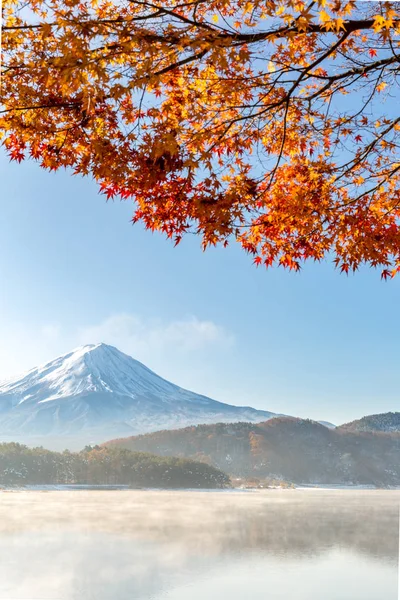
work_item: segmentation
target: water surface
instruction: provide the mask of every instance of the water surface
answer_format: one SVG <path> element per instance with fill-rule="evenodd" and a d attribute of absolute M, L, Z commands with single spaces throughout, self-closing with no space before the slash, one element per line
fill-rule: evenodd
<path fill-rule="evenodd" d="M 400 493 L 395 491 L 272 490 L 257 492 L 80 491 L 60 492 L 0 492 L 0 600 L 221 600 L 244 600 L 261 596 L 270 600 L 378 600 L 396 600 L 398 596 L 398 522 Z"/>

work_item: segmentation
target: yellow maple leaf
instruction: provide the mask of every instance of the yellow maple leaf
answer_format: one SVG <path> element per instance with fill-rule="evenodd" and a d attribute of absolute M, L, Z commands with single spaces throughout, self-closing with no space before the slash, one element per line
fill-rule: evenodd
<path fill-rule="evenodd" d="M 320 20 L 324 23 L 330 22 L 332 20 L 331 17 L 326 11 L 322 10 L 319 14 Z"/>

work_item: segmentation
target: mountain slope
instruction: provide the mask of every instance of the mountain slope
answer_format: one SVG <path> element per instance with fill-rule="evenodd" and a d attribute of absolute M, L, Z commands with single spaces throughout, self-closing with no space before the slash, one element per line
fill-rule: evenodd
<path fill-rule="evenodd" d="M 231 406 L 194 393 L 179 387 L 158 376 L 144 365 L 113 347 L 105 344 L 83 346 L 19 377 L 0 385 L 0 436 L 80 436 L 81 443 L 98 442 L 116 435 L 126 435 L 201 423 L 250 421 L 257 422 L 273 417 L 274 413 L 243 407 Z"/>
<path fill-rule="evenodd" d="M 316 421 L 320 424 L 323 425 L 328 428 L 332 428 L 332 429 L 337 427 L 337 426 L 330 422 L 324 421 Z"/>
<path fill-rule="evenodd" d="M 351 431 L 390 432 L 400 432 L 400 412 L 389 412 L 387 413 L 383 413 L 366 416 L 360 419 L 341 425 L 338 429 L 347 431 Z"/>
<path fill-rule="evenodd" d="M 368 433 L 356 433 L 330 429 L 314 421 L 284 417 L 257 424 L 246 423 L 232 424 L 203 425 L 172 431 L 165 431 L 107 442 L 105 445 L 149 452 L 165 456 L 179 456 L 205 461 L 233 475 L 263 477 L 273 476 L 299 483 L 331 483 L 393 485 L 400 485 L 400 434 Z"/>

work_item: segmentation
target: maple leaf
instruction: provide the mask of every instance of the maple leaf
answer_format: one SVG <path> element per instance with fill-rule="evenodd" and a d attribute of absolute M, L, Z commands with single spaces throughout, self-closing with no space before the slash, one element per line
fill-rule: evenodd
<path fill-rule="evenodd" d="M 10 158 L 10 160 L 19 162 L 20 163 L 25 157 L 24 152 L 18 149 L 12 149 L 9 154 Z"/>
<path fill-rule="evenodd" d="M 384 269 L 381 274 L 381 278 L 385 280 L 392 277 L 393 276 L 392 272 L 387 269 Z"/>

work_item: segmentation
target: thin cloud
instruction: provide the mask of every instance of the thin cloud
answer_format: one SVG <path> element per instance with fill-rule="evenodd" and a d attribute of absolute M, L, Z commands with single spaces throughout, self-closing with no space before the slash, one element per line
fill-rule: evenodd
<path fill-rule="evenodd" d="M 154 353 L 198 351 L 210 346 L 224 348 L 232 346 L 234 342 L 234 337 L 222 327 L 209 320 L 201 320 L 193 316 L 185 319 L 169 321 L 164 321 L 157 319 L 144 319 L 132 314 L 118 314 L 109 317 L 99 324 L 91 327 L 84 328 L 79 335 L 80 343 L 94 343 L 103 342 L 111 344 L 141 360 L 152 357 Z"/>
<path fill-rule="evenodd" d="M 109 316 L 99 323 L 86 327 L 78 328 L 74 331 L 68 331 L 58 323 L 49 323 L 39 324 L 35 327 L 26 327 L 24 323 L 8 323 L 7 330 L 1 331 L 0 358 L 0 380 L 6 379 L 61 355 L 80 345 L 103 342 L 114 346 L 150 367 L 166 378 L 170 378 L 182 385 L 196 385 L 209 378 L 211 365 L 222 358 L 235 343 L 233 334 L 211 320 L 203 320 L 193 316 L 175 320 L 147 319 L 135 314 L 123 313 Z"/>

